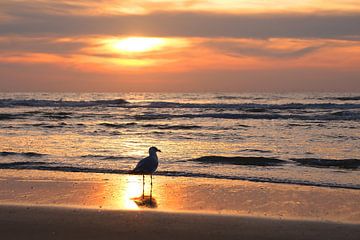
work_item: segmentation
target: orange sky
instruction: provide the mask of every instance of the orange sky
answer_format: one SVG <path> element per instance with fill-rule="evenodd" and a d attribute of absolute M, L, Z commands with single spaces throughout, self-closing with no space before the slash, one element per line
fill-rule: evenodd
<path fill-rule="evenodd" d="M 79 0 L 75 1 L 63 0 L 56 1 L 46 0 L 2 0 L 0 4 L 0 91 L 269 91 L 360 91 L 360 0 L 327 0 L 290 1 L 286 0 L 263 1 L 229 0 L 182 0 L 178 1 L 154 0 L 149 1 L 127 0 Z"/>

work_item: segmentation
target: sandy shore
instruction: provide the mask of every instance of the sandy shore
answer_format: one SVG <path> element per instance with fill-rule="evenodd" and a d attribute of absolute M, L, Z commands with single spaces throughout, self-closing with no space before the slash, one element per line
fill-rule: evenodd
<path fill-rule="evenodd" d="M 135 211 L 105 210 L 25 206 L 4 206 L 0 207 L 0 223 L 1 239 L 274 239 L 278 240 L 283 239 L 327 239 L 358 240 L 360 235 L 360 225 L 327 223 L 323 222 L 297 221 L 232 216 L 176 213 L 169 213 L 149 211 L 133 212 Z"/>
<path fill-rule="evenodd" d="M 149 239 L 317 239 L 360 239 L 360 191 L 356 190 L 323 188 L 281 184 L 255 183 L 242 181 L 184 178 L 155 176 L 151 202 L 149 202 L 149 186 L 145 190 L 146 197 L 142 199 L 142 178 L 138 176 L 109 174 L 65 173 L 27 170 L 0 170 L 0 223 L 1 239 L 135 239 L 139 237 Z"/>

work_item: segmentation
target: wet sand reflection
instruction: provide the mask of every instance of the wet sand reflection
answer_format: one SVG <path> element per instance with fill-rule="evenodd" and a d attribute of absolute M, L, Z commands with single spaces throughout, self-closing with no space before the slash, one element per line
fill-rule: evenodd
<path fill-rule="evenodd" d="M 157 208 L 157 202 L 155 198 L 151 196 L 142 195 L 142 196 L 130 199 L 133 200 L 138 207 L 143 208 L 143 207 L 150 208 Z"/>
<path fill-rule="evenodd" d="M 126 180 L 125 191 L 125 195 L 123 199 L 124 203 L 124 207 L 127 209 L 132 209 L 145 208 L 143 207 L 150 208 L 157 208 L 157 202 L 155 198 L 153 196 L 153 186 L 151 183 L 150 187 L 139 180 L 142 179 L 142 176 L 136 175 L 128 175 Z M 149 195 L 146 195 L 145 192 L 149 192 Z"/>
<path fill-rule="evenodd" d="M 163 211 L 194 211 L 198 212 L 236 214 L 258 216 L 266 216 L 314 219 L 321 220 L 344 221 L 359 222 L 360 216 L 359 206 L 360 194 L 358 190 L 320 188 L 316 187 L 280 184 L 256 183 L 243 181 L 198 179 L 189 178 L 156 176 L 152 190 L 150 184 L 146 184 L 144 191 L 146 194 L 142 195 L 142 175 L 93 174 L 73 173 L 60 174 L 56 172 L 36 171 L 3 170 L 0 182 L 0 203 L 7 204 L 30 204 L 85 207 L 117 210 L 119 209 L 140 211 L 144 209 L 159 209 Z"/>

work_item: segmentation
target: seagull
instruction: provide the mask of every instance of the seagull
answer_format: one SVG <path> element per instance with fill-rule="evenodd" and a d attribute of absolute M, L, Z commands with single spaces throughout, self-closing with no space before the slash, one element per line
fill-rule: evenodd
<path fill-rule="evenodd" d="M 158 158 L 156 153 L 162 151 L 154 147 L 150 147 L 149 150 L 149 156 L 148 156 L 140 161 L 138 163 L 134 169 L 133 169 L 132 173 L 137 174 L 142 174 L 143 176 L 143 194 L 144 196 L 145 177 L 145 175 L 150 175 L 151 177 L 151 192 L 152 190 L 152 175 L 156 170 L 158 166 Z"/>

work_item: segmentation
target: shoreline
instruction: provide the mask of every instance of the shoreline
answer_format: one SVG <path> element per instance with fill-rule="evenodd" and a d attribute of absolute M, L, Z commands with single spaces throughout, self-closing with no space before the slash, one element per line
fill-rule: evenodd
<path fill-rule="evenodd" d="M 289 180 L 284 181 L 280 179 L 269 179 L 264 177 L 260 177 L 254 178 L 255 177 L 227 176 L 223 176 L 207 174 L 200 173 L 196 174 L 190 174 L 182 172 L 166 171 L 157 171 L 154 176 L 173 177 L 199 178 L 203 178 L 213 180 L 224 180 L 247 181 L 257 183 L 283 184 L 292 185 L 306 186 L 313 187 L 321 187 L 328 188 L 341 189 L 360 190 L 360 185 L 351 185 L 332 183 L 320 183 L 303 181 Z M 84 168 L 64 167 L 60 167 L 42 166 L 41 168 L 29 166 L 21 166 L 21 164 L 15 168 L 13 168 L 12 163 L 6 163 L 0 166 L 0 171 L 5 170 L 24 170 L 43 171 L 65 173 L 78 173 L 80 172 L 86 174 L 102 174 L 123 175 L 127 175 L 131 174 L 131 170 L 111 169 L 100 169 Z M 15 164 L 19 164 L 17 161 Z"/>

